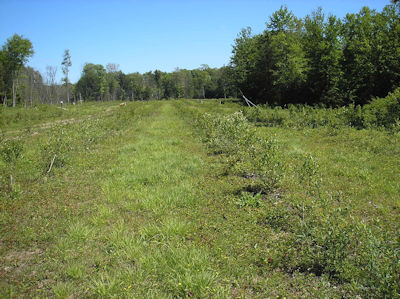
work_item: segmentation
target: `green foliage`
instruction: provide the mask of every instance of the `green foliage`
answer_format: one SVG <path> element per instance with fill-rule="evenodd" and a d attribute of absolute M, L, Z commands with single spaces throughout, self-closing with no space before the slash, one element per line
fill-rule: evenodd
<path fill-rule="evenodd" d="M 64 126 L 53 127 L 49 136 L 44 142 L 41 146 L 41 160 L 43 163 L 43 173 L 49 170 L 49 168 L 53 160 L 53 168 L 62 167 L 68 163 L 71 151 L 73 150 L 72 137 L 69 132 L 65 130 Z"/>
<path fill-rule="evenodd" d="M 13 139 L 11 140 L 7 140 L 3 142 L 2 147 L 0 151 L 1 156 L 4 162 L 11 165 L 15 164 L 15 163 L 21 155 L 23 151 L 23 144 L 21 140 Z"/>
<path fill-rule="evenodd" d="M 341 68 L 342 54 L 339 38 L 342 26 L 340 20 L 333 16 L 329 16 L 325 21 L 325 16 L 321 9 L 316 9 L 311 16 L 305 16 L 304 23 L 305 32 L 303 38 L 303 46 L 308 62 L 309 67 L 307 71 L 307 89 L 312 102 L 320 102 L 332 106 L 342 105 L 341 101 L 343 96 L 340 92 L 341 79 L 343 72 Z"/>
<path fill-rule="evenodd" d="M 237 199 L 236 204 L 241 208 L 247 207 L 252 208 L 258 208 L 260 205 L 260 200 L 262 199 L 262 195 L 261 193 L 255 194 L 253 194 L 249 192 L 244 192 L 244 190 L 241 194 L 241 196 Z"/>
<path fill-rule="evenodd" d="M 291 227 L 293 221 L 300 221 L 290 213 L 291 212 L 285 204 L 281 202 L 274 202 L 273 206 L 270 205 L 270 203 L 265 203 L 257 216 L 257 224 L 262 226 L 271 228 L 279 232 L 287 232 Z M 279 254 L 279 250 L 276 250 L 276 253 Z"/>
<path fill-rule="evenodd" d="M 309 272 L 319 275 L 327 275 L 342 284 L 347 283 L 352 286 L 352 291 L 359 292 L 376 297 L 392 297 L 399 293 L 399 286 L 397 279 L 399 268 L 393 261 L 398 260 L 398 252 L 395 247 L 399 239 L 393 240 L 387 239 L 388 235 L 378 228 L 367 224 L 351 215 L 349 209 L 343 206 L 324 208 L 321 213 L 321 206 L 316 203 L 306 211 L 305 222 L 290 222 L 289 229 L 293 234 L 281 244 L 282 248 L 275 248 L 280 263 L 290 272 L 294 271 Z M 287 221 L 278 226 L 288 226 Z M 290 248 L 288 253 L 284 248 Z"/>
<path fill-rule="evenodd" d="M 320 192 L 323 185 L 316 161 L 312 156 L 304 156 L 302 164 L 298 171 L 299 186 L 303 188 L 306 196 L 312 200 L 304 200 L 283 196 L 283 200 L 267 205 L 258 217 L 258 223 L 286 233 L 285 237 L 274 243 L 270 249 L 274 254 L 273 263 L 268 263 L 270 267 L 281 267 L 290 273 L 297 271 L 314 274 L 318 276 L 326 275 L 338 283 L 350 288 L 351 292 L 365 294 L 375 297 L 394 297 L 398 294 L 400 286 L 397 280 L 399 272 L 397 261 L 399 256 L 398 247 L 398 236 L 379 227 L 379 221 L 368 223 L 351 211 L 352 203 L 339 192 L 335 195 Z"/>
<path fill-rule="evenodd" d="M 76 85 L 76 93 L 80 93 L 85 100 L 102 100 L 107 88 L 106 83 L 106 71 L 102 65 L 98 65 L 87 63 L 83 69 L 82 75 Z"/>
<path fill-rule="evenodd" d="M 206 113 L 200 116 L 198 122 L 203 130 L 204 134 L 204 140 L 214 153 L 221 153 L 226 155 L 229 171 L 252 180 L 253 187 L 259 192 L 269 192 L 277 187 L 282 176 L 282 170 L 280 160 L 278 154 L 278 147 L 276 142 L 273 137 L 265 138 L 258 137 L 255 133 L 255 128 L 249 123 L 241 112 L 225 115 L 213 115 Z"/>
<path fill-rule="evenodd" d="M 326 279 L 341 289 L 342 294 L 388 298 L 398 296 L 400 287 L 397 279 L 399 274 L 398 225 L 393 226 L 392 219 L 383 225 L 380 211 L 357 212 L 356 204 L 365 207 L 364 195 L 357 204 L 348 195 L 349 189 L 345 193 L 331 181 L 337 179 L 331 174 L 332 170 L 323 168 L 321 158 L 330 160 L 336 158 L 315 156 L 305 152 L 292 152 L 281 147 L 270 152 L 278 156 L 269 161 L 279 161 L 279 183 L 267 193 L 258 193 L 266 187 L 250 189 L 248 183 L 244 183 L 245 191 L 235 193 L 234 205 L 244 208 L 256 218 L 256 223 L 267 231 L 274 230 L 273 239 L 265 245 L 266 250 L 260 249 L 260 269 L 272 274 L 274 270 L 283 271 L 292 275 L 302 273 Z M 331 147 L 342 152 L 342 145 L 336 145 L 334 140 L 348 137 L 333 134 L 335 127 L 350 131 L 349 123 L 360 123 L 364 125 L 375 122 L 366 117 L 367 112 L 377 116 L 395 110 L 382 107 L 397 105 L 397 98 L 391 94 L 388 99 L 376 99 L 377 103 L 364 106 L 353 106 L 336 109 L 319 108 L 307 106 L 290 106 L 286 109 L 261 107 L 245 109 L 245 116 L 255 122 L 267 120 L 269 126 L 298 128 L 300 136 L 314 134 L 318 136 L 316 143 Z M 392 138 L 387 133 L 370 130 L 359 131 L 352 129 L 357 138 L 344 146 L 356 156 L 369 152 L 375 155 L 397 157 L 398 151 L 381 138 Z M 244 177 L 253 182 L 259 178 L 256 155 L 251 156 L 251 141 L 256 145 L 260 142 L 251 137 L 245 149 L 240 155 L 247 158 L 241 160 L 231 151 L 225 162 L 234 173 L 241 173 L 238 169 L 242 162 L 246 162 L 242 173 L 252 174 Z M 365 188 L 367 178 L 363 175 L 359 186 L 352 182 L 360 173 L 353 169 L 357 162 L 349 160 L 345 163 L 353 163 L 343 183 L 345 187 L 348 183 L 350 188 Z M 209 113 L 206 117 L 210 132 L 215 132 L 219 125 L 214 125 L 229 116 L 217 115 L 213 117 Z M 207 135 L 206 141 L 210 143 L 218 134 L 214 133 Z M 268 136 L 266 128 L 257 128 L 251 135 L 256 136 L 258 130 L 263 130 L 264 136 Z M 329 133 L 325 141 L 318 140 L 325 134 L 325 127 Z M 293 132 L 289 130 L 279 129 L 292 137 Z M 231 129 L 235 134 L 224 133 L 222 138 L 239 133 Z M 377 143 L 387 144 L 378 149 Z M 316 128 L 312 134 L 308 127 Z M 290 192 L 282 192 L 283 188 L 288 188 Z M 265 164 L 261 169 L 274 169 L 274 167 L 266 168 Z M 345 173 L 338 170 L 341 177 Z M 375 123 L 372 127 L 379 128 Z M 397 138 L 392 143 L 396 144 Z"/>
<path fill-rule="evenodd" d="M 0 176 L 0 200 L 2 196 L 3 197 L 14 199 L 21 195 L 22 191 L 20 185 L 15 183 L 16 168 L 18 160 L 22 157 L 24 149 L 24 145 L 22 141 L 18 139 L 12 139 L 10 140 L 6 140 L 0 143 L 0 155 L 4 164 L 0 163 L 0 172 L 2 173 Z"/>
<path fill-rule="evenodd" d="M 395 92 L 391 93 L 385 98 L 379 98 L 372 100 L 369 104 L 364 106 L 363 112 L 363 123 L 365 127 L 383 127 L 390 128 L 396 125 L 396 124 L 400 119 L 400 87 Z"/>
<path fill-rule="evenodd" d="M 64 53 L 62 64 L 62 70 L 65 76 L 66 77 L 62 79 L 65 83 L 66 87 L 67 99 L 67 103 L 71 102 L 70 101 L 69 80 L 68 74 L 69 76 L 69 69 L 72 65 L 70 53 L 68 49 L 66 49 Z"/>
<path fill-rule="evenodd" d="M 6 43 L 2 46 L 2 50 L 0 52 L 0 80 L 1 94 L 4 98 L 9 93 L 12 85 L 13 80 L 17 77 L 18 73 L 23 66 L 34 53 L 32 44 L 30 40 L 24 38 L 18 34 L 14 34 L 13 36 L 8 39 Z"/>
<path fill-rule="evenodd" d="M 249 139 L 251 135 L 251 127 L 250 123 L 246 121 L 246 119 L 241 112 L 237 112 L 228 116 L 212 115 L 207 113 L 202 116 L 200 123 L 205 130 L 205 142 L 207 142 L 210 148 L 216 153 L 220 153 L 225 152 L 229 154 L 237 153 L 243 147 L 249 145 Z"/>
<path fill-rule="evenodd" d="M 176 69 L 173 73 L 168 73 L 158 70 L 141 74 L 137 73 L 125 74 L 117 70 L 116 65 L 110 63 L 107 67 L 107 73 L 102 65 L 95 65 L 90 63 L 85 66 L 81 77 L 76 85 L 75 94 L 80 95 L 86 100 L 140 100 L 180 98 L 219 98 L 236 95 L 236 91 L 233 82 L 233 75 L 231 67 L 227 66 L 220 68 L 211 68 L 203 64 L 200 68 L 191 70 L 181 69 Z"/>
<path fill-rule="evenodd" d="M 351 126 L 359 129 L 366 128 L 386 128 L 394 132 L 398 131 L 398 123 L 400 115 L 400 89 L 398 89 L 386 97 L 373 99 L 369 104 L 362 106 L 353 104 L 346 107 L 334 108 L 324 108 L 301 105 L 289 105 L 287 109 L 276 107 L 272 108 L 267 106 L 263 107 L 247 108 L 243 111 L 246 118 L 252 122 L 261 123 L 266 126 L 277 127 L 288 127 L 297 128 L 312 127 L 310 128 L 325 127 L 336 129 Z"/>
<path fill-rule="evenodd" d="M 312 194 L 317 191 L 319 196 L 320 194 L 321 178 L 320 179 L 319 171 L 319 167 L 318 163 L 316 159 L 310 155 L 306 155 L 308 156 L 305 156 L 304 161 L 301 167 L 299 168 L 298 173 L 300 181 L 301 184 L 307 186 L 307 190 L 310 190 L 311 194 Z"/>
<path fill-rule="evenodd" d="M 62 64 L 63 66 L 63 73 L 67 76 L 68 76 L 69 68 L 70 67 L 72 66 L 70 53 L 68 49 L 66 49 L 64 53 Z"/>
<path fill-rule="evenodd" d="M 358 14 L 347 14 L 343 21 L 331 15 L 327 19 L 320 8 L 300 21 L 285 6 L 273 13 L 263 33 L 253 35 L 249 27 L 240 32 L 233 47 L 231 62 L 235 76 L 236 85 L 252 100 L 259 103 L 282 106 L 289 103 L 321 104 L 333 107 L 354 103 L 364 105 L 374 96 L 382 97 L 400 85 L 399 51 L 400 45 L 400 19 L 396 9 L 397 5 L 388 5 L 379 13 L 364 6 Z"/>

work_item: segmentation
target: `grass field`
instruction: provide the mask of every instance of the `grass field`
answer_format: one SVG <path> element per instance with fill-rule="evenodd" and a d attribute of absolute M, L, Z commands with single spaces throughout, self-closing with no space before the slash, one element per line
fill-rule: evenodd
<path fill-rule="evenodd" d="M 83 297 L 158 298 L 188 297 L 201 298 L 330 298 L 399 297 L 400 265 L 399 227 L 400 193 L 400 134 L 381 130 L 357 130 L 353 128 L 295 128 L 269 127 L 249 122 L 238 111 L 244 108 L 232 102 L 166 101 L 132 102 L 121 108 L 117 103 L 85 104 L 78 107 L 3 110 L 0 170 L 0 297 L 43 297 L 78 298 Z"/>

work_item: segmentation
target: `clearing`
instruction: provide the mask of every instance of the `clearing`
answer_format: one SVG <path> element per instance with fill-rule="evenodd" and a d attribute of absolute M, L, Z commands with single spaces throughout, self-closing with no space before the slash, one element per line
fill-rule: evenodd
<path fill-rule="evenodd" d="M 78 122 L 55 122 L 53 128 L 47 128 L 48 121 L 44 118 L 46 129 L 34 136 L 28 132 L 11 131 L 7 136 L 17 135 L 23 144 L 23 155 L 8 166 L 3 164 L 15 178 L 16 185 L 0 200 L 0 297 L 132 297 L 136 298 L 187 297 L 205 298 L 210 297 L 339 297 L 357 294 L 358 289 L 325 270 L 306 269 L 280 265 L 282 257 L 273 252 L 291 251 L 279 242 L 291 233 L 281 221 L 291 221 L 290 214 L 265 215 L 265 205 L 237 204 L 246 189 L 246 179 L 227 171 L 225 156 L 212 154 L 200 138 L 201 134 L 193 124 L 189 110 L 203 111 L 216 110 L 222 115 L 237 111 L 240 107 L 234 104 L 220 105 L 208 102 L 203 105 L 193 101 L 153 101 L 129 103 L 125 108 L 108 110 L 106 105 L 95 108 L 95 115 L 88 106 Z M 370 204 L 377 206 L 373 216 L 387 216 L 386 220 L 396 231 L 399 205 L 393 199 L 399 187 L 393 180 L 385 187 L 380 197 L 374 189 L 392 176 L 400 161 L 398 150 L 390 161 L 384 160 L 375 165 L 370 159 L 375 153 L 368 152 L 368 156 L 352 156 L 343 146 L 340 153 L 334 150 L 336 137 L 328 136 L 324 138 L 310 130 L 307 135 L 297 131 L 291 132 L 276 128 L 261 128 L 256 129 L 259 134 L 277 134 L 295 165 L 298 156 L 307 150 L 321 157 L 321 164 L 334 174 L 328 184 L 331 189 L 343 185 L 341 189 L 358 201 L 365 196 Z M 280 206 L 282 193 L 292 192 L 297 186 L 290 184 L 273 192 L 273 206 Z M 365 165 L 357 167 L 355 176 L 345 165 L 348 157 Z M 377 168 L 382 168 L 381 176 L 370 181 L 368 186 L 363 184 Z M 368 210 L 364 204 L 355 204 L 353 209 L 367 217 Z M 49 175 L 45 173 L 54 154 L 57 158 Z M 273 222 L 260 225 L 260 219 L 268 219 Z M 351 134 L 347 133 L 347 144 L 351 143 Z M 7 182 L 8 174 L 2 176 L 2 182 Z M 350 177 L 354 179 L 354 183 L 345 183 Z M 337 160 L 335 164 L 329 159 L 324 154 Z"/>

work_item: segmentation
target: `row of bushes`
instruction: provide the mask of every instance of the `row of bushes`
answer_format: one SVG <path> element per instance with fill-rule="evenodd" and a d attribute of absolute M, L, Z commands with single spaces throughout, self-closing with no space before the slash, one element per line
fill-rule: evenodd
<path fill-rule="evenodd" d="M 276 140 L 273 136 L 259 137 L 254 126 L 247 120 L 241 112 L 226 115 L 214 114 L 197 114 L 191 109 L 186 109 L 186 113 L 191 113 L 202 133 L 203 139 L 210 151 L 221 156 L 225 161 L 230 172 L 251 181 L 252 189 L 235 196 L 235 205 L 253 210 L 258 224 L 276 232 L 279 238 L 274 238 L 262 252 L 258 263 L 266 272 L 270 268 L 283 270 L 289 273 L 298 272 L 311 273 L 317 276 L 323 276 L 340 286 L 346 296 L 362 295 L 368 297 L 393 298 L 400 295 L 400 265 L 399 236 L 357 216 L 352 209 L 351 199 L 345 198 L 340 190 L 325 190 L 319 165 L 316 158 L 306 154 L 298 156 L 296 166 L 288 165 L 294 158 L 285 157 Z M 297 195 L 285 194 L 283 186 L 289 179 L 300 191 Z M 271 193 L 280 189 L 278 198 Z"/>
<path fill-rule="evenodd" d="M 277 143 L 273 137 L 263 138 L 258 137 L 253 126 L 247 121 L 242 112 L 236 112 L 232 114 L 224 115 L 215 114 L 214 115 L 206 113 L 197 118 L 197 122 L 204 133 L 204 140 L 210 149 L 215 153 L 223 154 L 226 160 L 229 170 L 236 174 L 246 178 L 251 178 L 253 183 L 253 188 L 255 192 L 269 193 L 277 187 L 281 179 L 282 173 L 281 161 L 279 156 Z"/>
<path fill-rule="evenodd" d="M 335 128 L 340 128 L 345 126 L 349 126 L 357 128 L 385 128 L 396 132 L 400 131 L 400 88 L 395 91 L 384 98 L 377 98 L 362 107 L 353 105 L 337 108 L 325 108 L 302 105 L 288 105 L 287 108 L 277 107 L 260 106 L 253 108 L 248 108 L 244 109 L 244 114 L 250 121 L 262 123 L 267 126 L 275 126 L 299 128 L 306 127 L 314 128 L 324 126 Z"/>

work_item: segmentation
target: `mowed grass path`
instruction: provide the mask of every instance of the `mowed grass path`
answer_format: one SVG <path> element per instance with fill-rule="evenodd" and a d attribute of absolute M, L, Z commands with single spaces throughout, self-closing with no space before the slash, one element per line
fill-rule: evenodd
<path fill-rule="evenodd" d="M 257 210 L 239 209 L 234 198 L 241 190 L 240 178 L 226 174 L 226 168 L 221 157 L 209 155 L 187 119 L 179 113 L 178 102 L 163 101 L 144 103 L 132 103 L 136 114 L 131 123 L 117 135 L 104 140 L 85 155 L 77 155 L 65 170 L 56 171 L 48 180 L 27 185 L 22 199 L 3 205 L 1 220 L 4 225 L 2 229 L 0 287 L 0 297 L 53 297 L 68 298 L 79 297 L 156 298 L 191 297 L 201 298 L 252 297 L 340 297 L 338 289 L 325 278 L 305 273 L 287 273 L 267 266 L 273 261 L 268 250 L 269 244 L 279 237 L 272 229 L 257 224 Z"/>
<path fill-rule="evenodd" d="M 110 167 L 106 180 L 101 185 L 105 199 L 92 219 L 97 227 L 101 227 L 103 259 L 110 261 L 102 264 L 88 291 L 105 296 L 122 296 L 157 297 L 203 295 L 221 291 L 216 288 L 217 276 L 212 259 L 207 252 L 190 240 L 195 231 L 194 219 L 188 216 L 203 203 L 198 184 L 204 170 L 199 144 L 195 143 L 187 126 L 179 117 L 170 103 L 162 103 L 151 118 L 143 120 L 133 136 L 133 140 L 118 148 L 118 159 L 116 164 Z M 92 224 L 82 224 L 84 231 Z"/>

